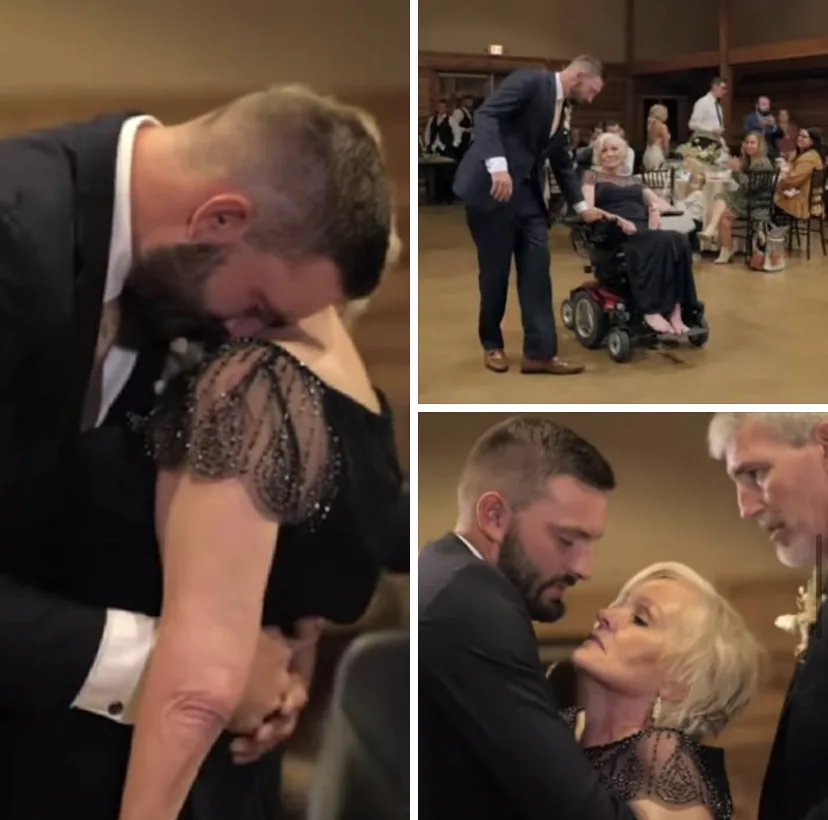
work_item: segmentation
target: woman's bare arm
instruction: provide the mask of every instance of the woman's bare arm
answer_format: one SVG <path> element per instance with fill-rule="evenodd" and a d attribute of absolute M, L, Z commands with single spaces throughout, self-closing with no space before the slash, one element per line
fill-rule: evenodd
<path fill-rule="evenodd" d="M 306 521 L 330 499 L 338 473 L 323 408 L 321 386 L 310 373 L 283 349 L 256 342 L 243 342 L 207 367 L 192 394 L 193 413 L 182 414 L 177 407 L 158 424 L 153 442 L 161 469 L 156 496 L 156 520 L 163 561 L 164 598 L 157 639 L 140 702 L 120 820 L 176 820 L 204 758 L 242 699 L 261 630 L 263 602 L 280 525 Z M 288 679 L 289 652 L 284 653 L 284 668 L 273 671 Z"/>
<path fill-rule="evenodd" d="M 278 524 L 263 516 L 239 480 L 206 481 L 188 474 L 176 475 L 165 473 L 159 481 L 158 502 L 164 565 L 164 602 L 156 646 L 147 675 L 139 708 L 120 820 L 176 820 L 202 762 L 242 698 L 260 629 L 263 596 L 275 548 Z"/>

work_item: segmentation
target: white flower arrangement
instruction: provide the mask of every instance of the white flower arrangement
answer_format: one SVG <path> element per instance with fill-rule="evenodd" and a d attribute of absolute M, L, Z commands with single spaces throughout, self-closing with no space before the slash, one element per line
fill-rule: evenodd
<path fill-rule="evenodd" d="M 781 615 L 775 619 L 775 626 L 792 635 L 799 635 L 799 642 L 795 650 L 795 657 L 801 661 L 808 646 L 811 629 L 818 616 L 820 606 L 826 599 L 826 595 L 822 592 L 823 586 L 820 576 L 815 572 L 805 587 L 799 586 L 797 600 L 797 613 Z"/>

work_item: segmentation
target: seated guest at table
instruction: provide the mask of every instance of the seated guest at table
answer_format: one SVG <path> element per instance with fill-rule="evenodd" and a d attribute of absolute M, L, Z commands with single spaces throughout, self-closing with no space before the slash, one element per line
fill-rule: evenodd
<path fill-rule="evenodd" d="M 763 135 L 758 132 L 750 132 L 744 137 L 740 157 L 732 158 L 729 162 L 735 186 L 717 195 L 706 226 L 700 236 L 709 240 L 714 238 L 717 234 L 720 242 L 720 252 L 715 264 L 728 264 L 733 257 L 732 242 L 733 224 L 735 220 L 747 218 L 748 205 L 747 200 L 749 172 L 772 171 L 773 167 L 768 157 L 766 143 Z M 751 209 L 751 216 L 756 222 L 769 219 L 770 199 L 766 206 Z"/>
<path fill-rule="evenodd" d="M 781 169 L 773 201 L 777 207 L 795 219 L 807 219 L 810 215 L 819 216 L 822 212 L 822 201 L 815 203 L 815 211 L 811 207 L 811 183 L 813 171 L 822 171 L 824 164 L 824 149 L 821 134 L 817 128 L 800 129 L 797 139 L 796 151 L 788 158 L 788 164 Z"/>
<path fill-rule="evenodd" d="M 701 250 L 699 239 L 699 234 L 702 230 L 703 226 L 704 194 L 703 190 L 705 179 L 702 173 L 695 173 L 690 176 L 685 196 L 678 203 L 689 217 L 693 220 L 694 230 L 687 235 L 694 254 L 699 254 Z"/>
<path fill-rule="evenodd" d="M 590 637 L 571 656 L 577 680 L 576 706 L 562 712 L 604 785 L 616 799 L 627 802 L 641 820 L 732 820 L 733 808 L 723 750 L 708 744 L 747 706 L 757 689 L 762 649 L 740 616 L 709 582 L 685 565 L 670 562 L 651 565 L 630 579 L 610 606 L 599 611 Z"/>
<path fill-rule="evenodd" d="M 679 336 L 689 330 L 682 318 L 682 307 L 697 303 L 692 268 L 692 252 L 686 236 L 676 231 L 660 230 L 660 212 L 669 210 L 669 205 L 631 176 L 624 173 L 623 165 L 628 145 L 618 134 L 606 133 L 593 146 L 600 170 L 585 173 L 583 184 L 584 200 L 597 208 L 620 228 L 619 239 L 623 244 L 631 291 L 636 304 L 641 310 L 648 325 L 658 332 Z"/>

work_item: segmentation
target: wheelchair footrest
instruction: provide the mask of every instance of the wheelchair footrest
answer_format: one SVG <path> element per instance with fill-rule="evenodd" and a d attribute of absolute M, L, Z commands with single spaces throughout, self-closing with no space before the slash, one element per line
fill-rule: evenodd
<path fill-rule="evenodd" d="M 676 334 L 662 333 L 656 333 L 655 338 L 660 342 L 668 343 L 673 342 L 686 341 L 690 339 L 704 335 L 707 331 L 703 328 L 691 328 L 685 333 L 680 335 Z"/>

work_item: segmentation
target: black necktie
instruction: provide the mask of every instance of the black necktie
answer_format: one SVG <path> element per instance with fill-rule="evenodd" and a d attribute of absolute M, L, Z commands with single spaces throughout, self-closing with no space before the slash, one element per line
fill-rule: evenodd
<path fill-rule="evenodd" d="M 721 105 L 717 100 L 716 107 L 717 115 L 720 127 L 723 127 L 723 117 Z"/>

